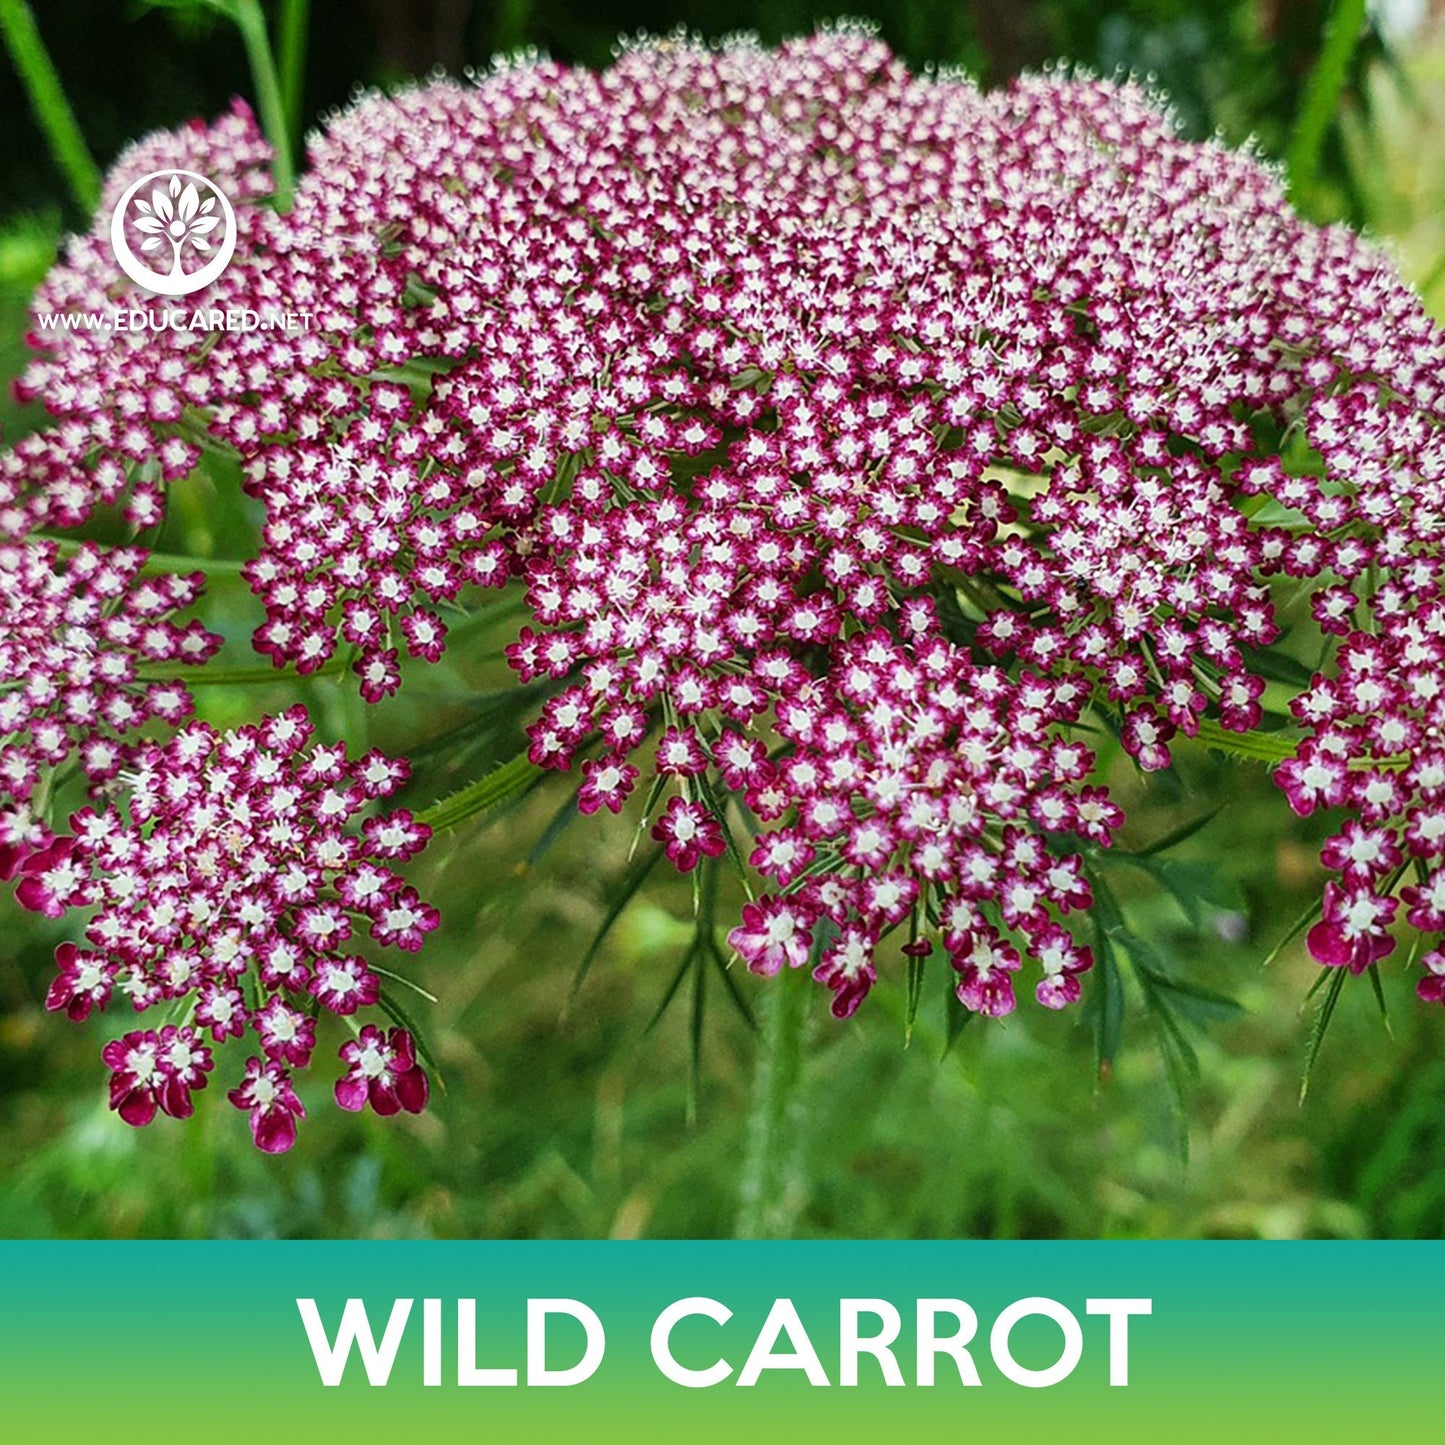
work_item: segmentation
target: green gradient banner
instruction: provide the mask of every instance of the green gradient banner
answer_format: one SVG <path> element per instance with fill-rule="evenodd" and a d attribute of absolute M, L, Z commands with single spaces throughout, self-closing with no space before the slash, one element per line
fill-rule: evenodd
<path fill-rule="evenodd" d="M 0 1365 L 8 1439 L 151 1445 L 159 1438 L 231 1443 L 278 1436 L 473 1442 L 479 1439 L 729 1442 L 792 1441 L 802 1430 L 833 1442 L 876 1441 L 882 1432 L 1005 1430 L 1018 1440 L 1216 1442 L 1220 1439 L 1346 1441 L 1382 1435 L 1394 1444 L 1440 1439 L 1436 1386 L 1445 1321 L 1445 1244 L 993 1243 L 473 1243 L 0 1243 Z M 528 1300 L 576 1300 L 594 1314 L 606 1341 L 593 1373 L 576 1385 L 528 1384 Z M 327 1345 L 335 1343 L 348 1299 L 363 1299 L 379 1345 L 398 1299 L 411 1301 L 384 1387 L 373 1385 L 354 1345 L 339 1386 L 324 1385 L 297 1299 L 311 1299 Z M 979 1384 L 946 1343 L 927 1355 L 936 1383 L 920 1384 L 918 1300 L 962 1301 L 978 1316 L 967 1350 Z M 900 1327 L 887 1358 L 844 1346 L 843 1300 L 881 1301 L 896 1307 Z M 667 1342 L 677 1369 L 719 1375 L 720 1384 L 690 1388 L 668 1379 L 652 1353 L 654 1325 L 669 1305 L 695 1296 L 717 1304 L 679 1319 Z M 584 1360 L 585 1324 L 554 1313 L 529 1365 L 564 1372 Z M 1017 1324 L 997 1323 L 1011 1305 L 1043 1297 L 1077 1320 L 1078 1364 L 1057 1383 L 1033 1388 L 1008 1377 L 1048 1371 L 1066 1353 L 1072 1327 L 1021 1305 Z M 777 1299 L 789 1299 L 806 1339 L 782 1332 L 752 1386 L 739 1383 Z M 518 1385 L 458 1385 L 458 1300 L 476 1327 L 466 1366 L 517 1373 Z M 1150 1300 L 1150 1313 L 1111 1319 L 1088 1308 L 1107 1299 Z M 960 1318 L 933 1306 L 933 1335 L 942 1341 L 960 1331 Z M 863 1308 L 855 1333 L 876 1336 L 888 1321 Z M 809 1352 L 817 1362 L 788 1369 L 778 1357 Z M 1117 1377 L 1127 1342 L 1127 1385 L 1111 1384 L 1111 1356 Z M 855 1357 L 857 1385 L 842 1383 Z"/>

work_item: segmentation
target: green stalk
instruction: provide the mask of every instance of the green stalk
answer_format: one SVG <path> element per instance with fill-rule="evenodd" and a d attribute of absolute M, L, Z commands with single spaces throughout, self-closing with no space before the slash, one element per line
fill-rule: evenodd
<path fill-rule="evenodd" d="M 1295 756 L 1297 749 L 1297 741 L 1280 735 L 1257 733 L 1239 733 L 1226 729 L 1211 719 L 1199 719 L 1197 738 L 1199 742 L 1242 759 L 1270 764 L 1279 764 Z"/>
<path fill-rule="evenodd" d="M 1294 199 L 1301 208 L 1307 210 L 1314 196 L 1325 136 L 1335 115 L 1366 20 L 1367 0 L 1335 0 L 1324 30 L 1324 41 L 1320 57 L 1307 83 L 1303 102 L 1286 155 L 1286 166 Z"/>
<path fill-rule="evenodd" d="M 294 173 L 291 138 L 282 86 L 270 44 L 260 0 L 235 0 L 234 18 L 242 36 L 251 69 L 262 126 L 274 152 L 273 169 L 275 206 L 283 214 L 290 211 L 294 186 Z"/>
<path fill-rule="evenodd" d="M 222 558 L 198 555 L 186 555 L 151 551 L 139 543 L 116 544 L 52 535 L 46 532 L 33 534 L 36 539 L 54 543 L 59 555 L 65 557 L 73 556 L 90 546 L 99 546 L 107 550 L 122 546 L 129 549 L 146 552 L 146 559 L 141 568 L 141 575 L 150 576 L 178 573 L 183 574 L 200 571 L 210 577 L 220 575 L 237 577 L 248 564 L 245 559 Z"/>
<path fill-rule="evenodd" d="M 759 1041 L 742 1176 L 736 1237 L 744 1239 L 790 1238 L 802 1205 L 805 1185 L 802 1152 L 804 1113 L 800 1089 L 805 1038 L 809 1021 L 808 1006 L 814 995 L 809 985 L 809 969 L 785 969 L 766 991 L 764 1032 Z"/>
<path fill-rule="evenodd" d="M 531 22 L 532 0 L 499 0 L 496 10 L 492 49 L 495 54 L 507 54 L 519 50 L 525 45 Z"/>
<path fill-rule="evenodd" d="M 1210 719 L 1199 719 L 1197 740 L 1211 747 L 1245 760 L 1276 765 L 1297 756 L 1300 741 L 1279 734 L 1239 733 L 1224 729 L 1220 724 Z M 1408 765 L 1409 759 L 1405 754 L 1385 757 L 1353 760 L 1349 766 L 1358 771 L 1377 767 L 1398 770 Z"/>
<path fill-rule="evenodd" d="M 282 0 L 278 25 L 278 65 L 287 131 L 294 147 L 298 147 L 302 136 L 305 70 L 310 14 L 310 0 Z"/>
<path fill-rule="evenodd" d="M 261 686 L 342 676 L 346 665 L 340 660 L 334 659 L 323 666 L 309 673 L 303 674 L 294 669 L 280 669 L 269 667 L 212 668 L 205 666 L 198 668 L 163 671 L 141 670 L 140 676 L 147 681 L 181 681 L 192 687 L 201 686 Z"/>
<path fill-rule="evenodd" d="M 0 0 L 0 32 L 31 103 L 32 110 L 52 153 L 67 182 L 78 209 L 88 218 L 94 213 L 99 201 L 103 178 L 90 153 L 55 68 L 39 32 L 28 0 Z"/>
<path fill-rule="evenodd" d="M 521 797 L 543 777 L 545 770 L 532 763 L 524 752 L 492 772 L 416 814 L 418 820 L 437 832 L 447 830 L 479 814 Z"/>

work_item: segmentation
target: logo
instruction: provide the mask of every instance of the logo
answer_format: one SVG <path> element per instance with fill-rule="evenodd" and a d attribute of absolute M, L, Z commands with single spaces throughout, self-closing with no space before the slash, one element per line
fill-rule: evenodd
<path fill-rule="evenodd" d="M 113 213 L 110 240 L 115 257 L 124 274 L 138 285 L 160 296 L 179 297 L 195 293 L 218 279 L 232 259 L 237 241 L 237 222 L 229 199 L 208 179 L 186 170 L 163 170 L 140 178 L 127 189 Z"/>

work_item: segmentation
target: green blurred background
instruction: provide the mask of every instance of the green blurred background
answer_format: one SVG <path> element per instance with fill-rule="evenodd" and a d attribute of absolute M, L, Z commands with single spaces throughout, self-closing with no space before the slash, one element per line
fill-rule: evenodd
<path fill-rule="evenodd" d="M 690 984 L 649 1024 L 692 939 L 690 885 L 658 874 L 623 910 L 574 998 L 572 979 L 627 876 L 636 819 L 570 821 L 567 785 L 551 785 L 501 817 L 451 835 L 412 874 L 445 917 L 418 964 L 418 977 L 442 1002 L 423 1015 L 449 1087 L 419 1120 L 351 1119 L 329 1105 L 324 1062 L 302 1091 L 312 1115 L 292 1156 L 263 1158 L 215 1086 L 192 1121 L 132 1131 L 106 1112 L 99 1049 L 125 1017 L 72 1026 L 42 1010 L 58 929 L 0 903 L 0 1235 L 727 1237 L 735 1232 L 861 1237 L 1416 1237 L 1445 1233 L 1445 1014 L 1416 1005 L 1402 950 L 1385 967 L 1386 1021 L 1363 979 L 1345 990 L 1302 1105 L 1299 1087 L 1314 1006 L 1303 1001 L 1318 972 L 1295 942 L 1260 966 L 1321 886 L 1315 858 L 1325 825 L 1293 821 L 1263 769 L 1189 747 L 1147 800 L 1126 763 L 1105 760 L 1136 848 L 1225 802 L 1224 809 L 1151 872 L 1117 867 L 1109 875 L 1134 931 L 1191 978 L 1240 1001 L 1238 1011 L 1201 1005 L 1189 1055 L 1160 1056 L 1145 1001 L 1132 983 L 1120 1052 L 1101 1080 L 1088 1015 L 1025 1009 L 1003 1024 L 967 1028 L 949 1050 L 941 977 L 905 1049 L 902 982 L 896 973 L 847 1026 L 829 1019 L 822 990 L 809 991 L 806 1047 L 787 1110 L 770 1112 L 758 1082 L 759 1039 L 713 974 L 699 1016 Z M 358 84 L 386 84 L 530 45 L 583 64 L 605 64 L 616 35 L 685 25 L 712 36 L 747 27 L 771 41 L 834 14 L 870 15 L 912 64 L 962 64 L 990 85 L 1053 58 L 1154 77 L 1192 135 L 1222 134 L 1283 159 L 1296 146 L 1334 0 L 915 0 L 830 7 L 805 0 L 312 0 L 304 76 L 308 118 L 343 104 Z M 1445 293 L 1445 6 L 1430 0 L 1374 5 L 1321 123 L 1319 155 L 1298 195 L 1312 216 L 1362 226 L 1385 242 L 1440 316 Z M 251 81 L 234 29 L 201 6 L 42 0 L 33 10 L 89 145 L 102 166 L 140 132 L 219 110 Z M 521 711 L 496 657 L 504 633 L 479 631 L 382 708 L 364 710 L 328 680 L 302 688 L 328 731 L 418 755 L 418 804 L 515 751 Z M 26 303 L 66 229 L 83 225 L 12 70 L 0 56 L 0 373 L 8 383 L 23 365 Z M 249 519 L 237 506 L 234 478 L 216 474 L 180 488 L 165 535 L 171 551 L 244 557 Z M 216 577 L 205 614 L 241 666 L 257 608 L 235 578 Z M 289 702 L 296 686 L 206 687 L 205 714 L 228 725 Z M 788 987 L 742 976 L 737 989 L 766 1030 Z M 9 440 L 38 419 L 6 397 L 0 419 Z M 763 1161 L 783 1166 L 754 1204 Z"/>

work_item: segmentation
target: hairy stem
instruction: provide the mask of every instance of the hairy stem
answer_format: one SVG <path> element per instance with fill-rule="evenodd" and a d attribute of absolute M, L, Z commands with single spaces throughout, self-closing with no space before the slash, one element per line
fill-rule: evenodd
<path fill-rule="evenodd" d="M 446 798 L 417 813 L 417 818 L 436 832 L 444 831 L 480 814 L 520 798 L 543 778 L 544 770 L 530 762 L 526 754 L 521 754 Z"/>
<path fill-rule="evenodd" d="M 89 218 L 98 206 L 102 183 L 101 174 L 87 146 L 57 72 L 40 35 L 28 0 L 0 0 L 0 33 L 29 98 L 32 109 L 55 160 L 64 175 L 78 209 Z"/>
<path fill-rule="evenodd" d="M 758 1046 L 736 1230 L 738 1239 L 790 1238 L 800 1212 L 806 1188 L 803 1152 L 805 1113 L 800 1090 L 803 1054 L 809 1021 L 808 1005 L 812 996 L 808 969 L 785 969 L 766 991 L 764 1030 Z"/>

